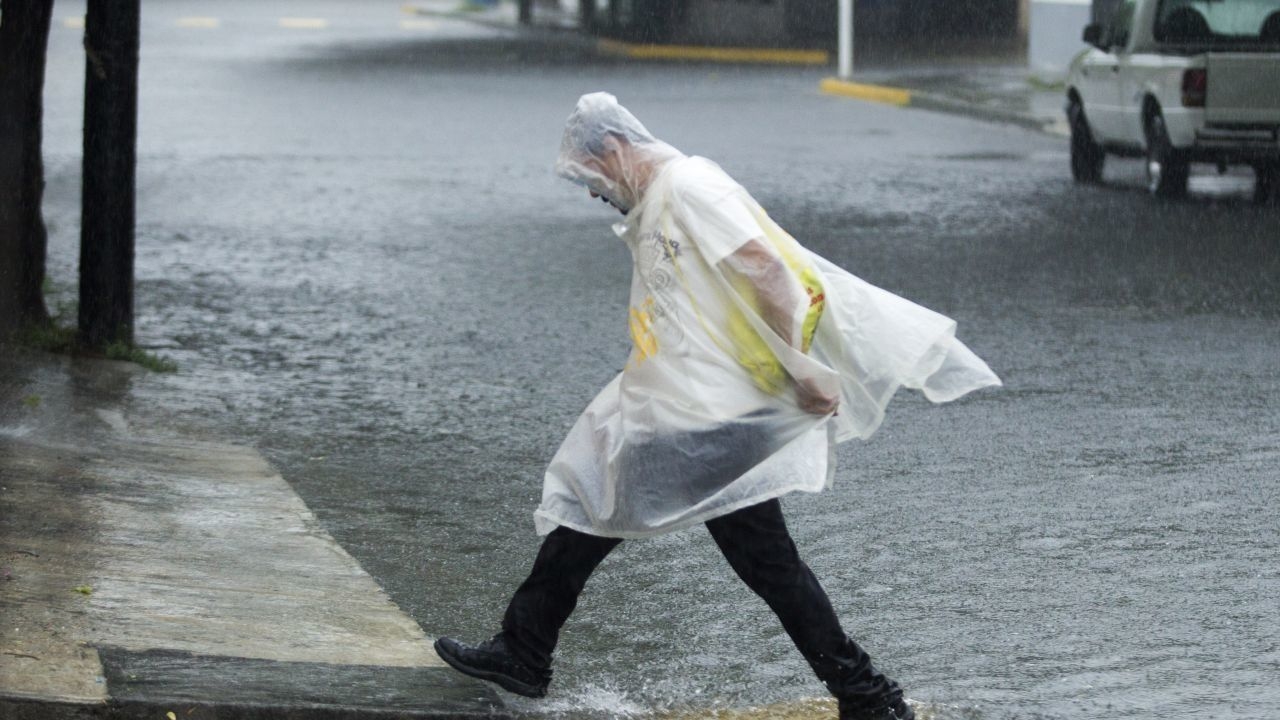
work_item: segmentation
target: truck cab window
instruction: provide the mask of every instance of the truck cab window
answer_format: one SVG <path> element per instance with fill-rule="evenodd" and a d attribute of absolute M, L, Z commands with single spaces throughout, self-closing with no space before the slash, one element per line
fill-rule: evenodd
<path fill-rule="evenodd" d="M 1125 0 L 1115 10 L 1108 24 L 1107 46 L 1114 52 L 1125 48 L 1128 44 L 1135 15 L 1136 0 Z"/>

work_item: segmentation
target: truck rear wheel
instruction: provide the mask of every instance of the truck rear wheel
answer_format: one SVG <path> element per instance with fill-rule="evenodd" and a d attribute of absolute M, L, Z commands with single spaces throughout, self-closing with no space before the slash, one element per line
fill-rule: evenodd
<path fill-rule="evenodd" d="M 1095 184 L 1101 181 L 1105 158 L 1105 151 L 1094 140 L 1082 107 L 1078 99 L 1073 97 L 1070 101 L 1067 111 L 1070 133 L 1070 160 L 1073 179 L 1079 183 Z"/>
<path fill-rule="evenodd" d="M 1162 114 L 1156 107 L 1149 113 L 1146 123 L 1147 146 L 1146 151 L 1146 172 L 1149 192 L 1156 196 L 1165 198 L 1178 197 L 1186 194 L 1189 171 L 1189 162 L 1171 144 Z"/>
<path fill-rule="evenodd" d="M 1280 200 L 1280 162 L 1273 162 L 1269 163 L 1261 163 L 1255 166 L 1256 181 L 1254 199 L 1256 203 L 1262 204 L 1272 200 Z"/>

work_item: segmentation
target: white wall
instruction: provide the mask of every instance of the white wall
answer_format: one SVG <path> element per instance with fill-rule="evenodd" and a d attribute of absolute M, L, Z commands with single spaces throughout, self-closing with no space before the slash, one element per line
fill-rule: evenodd
<path fill-rule="evenodd" d="M 1091 0 L 1032 0 L 1030 11 L 1030 26 L 1028 44 L 1028 63 L 1032 72 L 1048 81 L 1063 78 L 1071 59 L 1086 46 L 1081 39 L 1084 27 L 1091 21 Z"/>

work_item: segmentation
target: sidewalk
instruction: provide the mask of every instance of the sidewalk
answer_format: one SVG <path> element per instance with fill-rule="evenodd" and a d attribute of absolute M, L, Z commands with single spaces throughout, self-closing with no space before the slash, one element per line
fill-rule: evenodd
<path fill-rule="evenodd" d="M 375 581 L 323 530 L 303 502 L 259 454 L 250 448 L 136 430 L 122 404 L 129 384 L 148 371 L 126 363 L 76 360 L 0 346 L 0 716 L 9 719 L 74 717 L 149 718 L 381 717 L 442 718 L 506 717 L 506 712 L 494 691 L 443 666 L 420 627 L 391 602 Z"/>
<path fill-rule="evenodd" d="M 1065 91 L 1060 85 L 1038 80 L 1026 67 L 1012 64 L 953 64 L 914 67 L 903 69 L 881 69 L 855 70 L 852 83 L 828 77 L 819 88 L 825 93 L 865 100 L 968 116 L 989 121 L 1012 124 L 1064 137 L 1070 135 L 1064 111 Z"/>
<path fill-rule="evenodd" d="M 905 63 L 880 56 L 858 67 L 851 82 L 835 79 L 835 55 L 824 50 L 729 47 L 701 47 L 636 44 L 578 34 L 578 15 L 558 5 L 535 3 L 530 26 L 519 25 L 515 2 L 505 0 L 482 5 L 471 0 L 413 0 L 403 5 L 406 14 L 467 21 L 517 32 L 542 34 L 547 42 L 570 42 L 570 36 L 601 54 L 642 62 L 691 62 L 825 66 L 833 75 L 819 84 L 821 92 L 868 101 L 963 115 L 993 122 L 1012 124 L 1064 137 L 1070 135 L 1064 112 L 1064 91 L 1059 83 L 1043 81 L 1034 76 L 1018 55 L 1004 48 L 979 56 L 980 48 L 966 48 L 953 55 L 921 59 L 928 53 L 919 49 L 906 51 L 916 59 Z"/>

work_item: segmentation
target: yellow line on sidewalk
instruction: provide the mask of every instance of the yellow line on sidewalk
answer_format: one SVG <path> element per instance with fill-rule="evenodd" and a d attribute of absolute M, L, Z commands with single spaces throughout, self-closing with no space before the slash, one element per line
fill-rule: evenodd
<path fill-rule="evenodd" d="M 893 87 L 852 82 L 833 78 L 826 78 L 820 84 L 820 91 L 826 94 L 855 98 L 862 100 L 900 106 L 908 105 L 911 101 L 911 93 L 907 90 Z"/>
<path fill-rule="evenodd" d="M 322 18 L 310 18 L 284 17 L 279 19 L 279 26 L 283 28 L 292 29 L 323 29 L 328 27 L 329 21 Z"/>
<path fill-rule="evenodd" d="M 70 16 L 63 19 L 63 24 L 66 28 L 75 29 L 85 29 L 85 18 L 82 14 L 81 16 Z"/>
<path fill-rule="evenodd" d="M 596 47 L 602 52 L 636 59 L 695 60 L 721 62 L 819 65 L 828 64 L 829 54 L 826 50 L 807 50 L 756 48 L 634 44 L 602 38 Z"/>
<path fill-rule="evenodd" d="M 213 17 L 183 17 L 178 19 L 174 22 L 178 27 L 189 28 L 200 28 L 212 29 L 220 27 L 220 19 Z"/>

